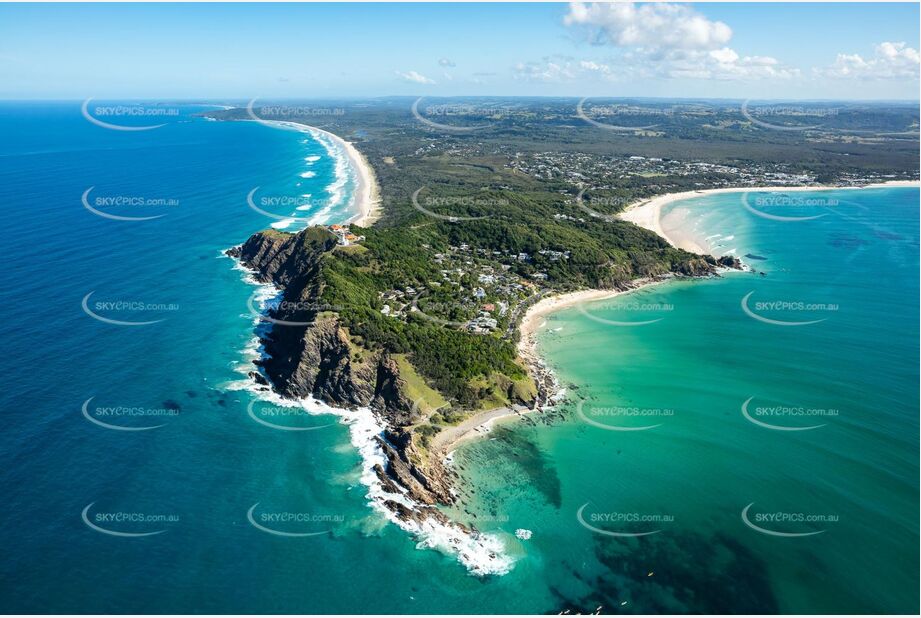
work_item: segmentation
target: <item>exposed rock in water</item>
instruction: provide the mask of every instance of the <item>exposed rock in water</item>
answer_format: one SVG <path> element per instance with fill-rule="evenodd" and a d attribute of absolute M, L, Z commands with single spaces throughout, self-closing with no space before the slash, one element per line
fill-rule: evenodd
<path fill-rule="evenodd" d="M 675 270 L 677 274 L 694 277 L 702 277 L 718 274 L 720 268 L 742 270 L 742 264 L 738 258 L 728 255 L 722 256 L 718 258 L 708 255 L 700 255 L 688 259 L 676 265 Z"/>
<path fill-rule="evenodd" d="M 253 235 L 245 243 L 226 252 L 252 270 L 259 281 L 272 284 L 280 290 L 279 298 L 271 304 L 266 313 L 272 325 L 261 341 L 266 354 L 256 362 L 262 371 L 249 374 L 261 386 L 293 399 L 311 397 L 338 408 L 371 408 L 384 426 L 383 434 L 375 438 L 387 462 L 372 469 L 385 495 L 383 504 L 399 522 L 433 522 L 446 525 L 459 532 L 471 532 L 469 528 L 450 521 L 436 506 L 454 504 L 458 499 L 453 487 L 457 474 L 446 466 L 441 456 L 419 445 L 413 425 L 420 420 L 396 360 L 385 350 L 369 350 L 353 343 L 339 315 L 343 308 L 324 304 L 324 256 L 336 247 L 336 238 L 323 227 L 311 227 L 295 234 L 267 230 Z M 742 268 L 738 258 L 689 255 L 687 259 L 671 267 L 674 274 L 689 276 L 713 276 L 723 268 Z M 527 406 L 538 410 L 553 403 L 558 386 L 552 372 L 537 359 L 525 359 L 536 381 L 537 393 Z M 656 277 L 671 276 L 662 265 L 649 264 L 646 272 L 612 272 L 610 286 L 625 289 L 634 288 L 637 275 Z"/>
<path fill-rule="evenodd" d="M 275 285 L 281 290 L 281 299 L 267 311 L 272 327 L 262 340 L 266 355 L 258 363 L 268 380 L 256 371 L 251 374 L 258 384 L 270 384 L 283 396 L 296 399 L 310 396 L 338 408 L 371 407 L 386 424 L 385 434 L 378 442 L 388 461 L 386 467 L 375 465 L 374 472 L 386 493 L 404 495 L 421 505 L 415 510 L 393 500 L 384 503 L 399 519 L 417 521 L 429 517 L 447 521 L 432 505 L 453 503 L 455 499 L 451 491 L 453 476 L 442 463 L 419 451 L 407 426 L 418 420 L 418 414 L 406 393 L 406 385 L 396 361 L 386 352 L 361 349 L 358 354 L 337 314 L 337 307 L 324 305 L 321 300 L 324 285 L 322 273 L 322 256 L 336 246 L 335 238 L 323 228 L 309 228 L 296 234 L 266 231 L 255 234 L 242 245 L 226 252 L 254 271 L 258 280 Z"/>

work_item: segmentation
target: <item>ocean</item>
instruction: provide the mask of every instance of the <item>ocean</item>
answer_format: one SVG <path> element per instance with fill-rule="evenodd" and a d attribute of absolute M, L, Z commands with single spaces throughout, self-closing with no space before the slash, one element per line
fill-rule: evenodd
<path fill-rule="evenodd" d="M 208 106 L 176 105 L 155 130 L 127 131 L 104 128 L 82 116 L 80 103 L 0 103 L 0 215 L 8 238 L 1 325 L 4 342 L 0 484 L 7 503 L 1 511 L 0 611 L 9 612 L 131 613 L 500 613 L 676 611 L 917 612 L 918 512 L 918 190 L 887 189 L 814 194 L 840 202 L 797 205 L 796 216 L 825 216 L 804 221 L 780 221 L 753 214 L 734 193 L 675 204 L 665 219 L 695 226 L 708 240 L 766 273 L 735 273 L 716 280 L 670 283 L 549 316 L 539 346 L 567 389 L 565 419 L 550 426 L 510 422 L 455 452 L 472 523 L 500 535 L 513 568 L 506 575 L 474 576 L 450 553 L 427 549 L 368 505 L 354 432 L 336 416 L 280 407 L 247 391 L 256 310 L 268 294 L 221 252 L 269 225 L 285 230 L 347 219 L 354 179 L 333 146 L 307 134 L 245 122 L 211 122 L 195 115 Z M 783 217 L 791 208 L 750 195 L 752 206 Z M 127 127 L 146 124 L 129 114 L 116 120 Z M 784 327 L 758 318 L 791 322 L 820 322 Z"/>

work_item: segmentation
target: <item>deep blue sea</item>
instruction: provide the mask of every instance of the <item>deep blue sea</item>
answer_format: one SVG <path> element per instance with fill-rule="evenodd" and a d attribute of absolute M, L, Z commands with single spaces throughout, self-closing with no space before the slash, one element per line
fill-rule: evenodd
<path fill-rule="evenodd" d="M 656 430 L 616 433 L 574 418 L 552 427 L 505 425 L 489 440 L 470 443 L 455 454 L 469 482 L 465 489 L 480 528 L 502 534 L 516 565 L 506 576 L 474 577 L 451 555 L 416 548 L 418 541 L 369 507 L 349 429 L 331 415 L 275 414 L 240 387 L 252 355 L 254 287 L 222 252 L 269 225 L 291 230 L 307 223 L 348 219 L 351 181 L 324 145 L 307 134 L 246 122 L 211 122 L 194 115 L 208 107 L 182 105 L 155 130 L 119 131 L 95 125 L 72 103 L 0 103 L 0 218 L 6 241 L 0 326 L 3 341 L 0 450 L 0 612 L 121 613 L 531 613 L 591 611 L 603 603 L 605 613 L 700 610 L 907 612 L 917 608 L 918 486 L 918 189 L 835 193 L 842 203 L 817 225 L 779 225 L 738 208 L 738 196 L 722 197 L 678 213 L 716 247 L 743 255 L 767 275 L 741 274 L 703 282 L 665 284 L 586 311 L 607 320 L 660 318 L 642 307 L 675 307 L 649 327 L 624 330 L 570 311 L 549 317 L 540 347 L 577 400 L 643 409 L 676 409 Z M 594 509 L 663 511 L 676 516 L 669 533 L 643 539 L 614 539 L 592 532 L 577 521 L 578 508 L 591 500 Z M 761 514 L 782 510 L 835 515 L 817 537 L 777 539 L 744 526 L 738 511 L 751 501 Z M 823 428 L 793 433 L 764 428 L 742 418 L 739 405 L 753 395 L 752 413 L 768 405 L 835 409 Z M 813 327 L 772 326 L 744 314 L 739 302 L 749 291 L 752 311 L 780 322 L 827 318 Z M 771 308 L 773 300 L 831 303 L 836 309 Z M 785 521 L 779 530 L 814 532 L 817 526 Z M 795 425 L 813 421 L 794 415 L 760 419 Z M 119 116 L 111 121 L 139 127 L 150 120 Z M 514 538 L 518 527 L 534 532 L 530 541 Z M 826 215 L 821 206 L 800 212 Z M 253 211 L 248 200 L 275 217 Z"/>

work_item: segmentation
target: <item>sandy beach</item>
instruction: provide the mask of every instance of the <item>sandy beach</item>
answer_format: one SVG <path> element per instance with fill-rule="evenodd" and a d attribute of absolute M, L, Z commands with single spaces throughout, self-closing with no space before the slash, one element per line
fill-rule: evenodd
<path fill-rule="evenodd" d="M 258 122 L 272 126 L 303 131 L 314 134 L 321 134 L 340 147 L 347 154 L 350 166 L 356 171 L 356 185 L 353 193 L 354 207 L 357 212 L 342 224 L 351 224 L 362 227 L 368 227 L 378 220 L 381 214 L 380 191 L 373 169 L 364 156 L 352 143 L 328 131 L 305 124 L 287 121 L 276 121 L 257 119 Z"/>
<path fill-rule="evenodd" d="M 544 324 L 546 316 L 563 309 L 576 306 L 582 303 L 609 299 L 667 281 L 669 279 L 640 279 L 634 282 L 634 287 L 624 290 L 606 290 L 592 289 L 551 296 L 543 299 L 529 308 L 523 317 L 519 327 L 520 337 L 518 344 L 518 354 L 530 366 L 544 367 L 543 363 L 536 351 L 536 333 Z"/>
<path fill-rule="evenodd" d="M 447 427 L 434 436 L 430 448 L 432 452 L 440 453 L 440 457 L 445 457 L 462 442 L 468 439 L 487 434 L 491 429 L 493 424 L 502 419 L 520 415 L 531 411 L 526 409 L 520 410 L 505 407 L 483 411 L 468 418 L 457 425 Z"/>
<path fill-rule="evenodd" d="M 708 253 L 688 237 L 681 236 L 680 232 L 672 231 L 670 237 L 662 231 L 660 220 L 661 209 L 666 205 L 676 201 L 713 194 L 753 191 L 775 191 L 792 192 L 909 186 L 918 187 L 919 183 L 911 181 L 895 181 L 858 187 L 814 186 L 806 187 L 779 186 L 742 188 L 724 188 L 666 194 L 636 203 L 630 206 L 620 217 L 657 233 L 674 246 L 698 253 Z M 520 337 L 517 348 L 520 357 L 528 367 L 532 375 L 548 372 L 536 349 L 536 332 L 544 326 L 546 317 L 551 313 L 583 303 L 609 299 L 670 280 L 665 279 L 642 279 L 634 282 L 635 287 L 624 290 L 586 290 L 550 296 L 541 300 L 528 308 L 519 325 Z M 476 414 L 457 426 L 447 428 L 435 436 L 432 450 L 441 451 L 442 456 L 449 454 L 458 444 L 465 440 L 487 434 L 493 424 L 502 420 L 526 413 L 508 408 L 497 408 Z"/>
<path fill-rule="evenodd" d="M 347 222 L 362 227 L 368 227 L 372 225 L 380 218 L 381 210 L 380 189 L 372 167 L 363 154 L 351 143 L 333 134 L 319 129 L 314 129 L 324 133 L 343 147 L 348 155 L 350 163 L 357 173 L 357 185 L 355 189 L 354 198 L 358 213 Z"/>
<path fill-rule="evenodd" d="M 545 298 L 531 306 L 526 312 L 519 327 L 521 337 L 518 343 L 518 354 L 528 367 L 530 374 L 538 380 L 545 378 L 549 372 L 536 351 L 536 333 L 542 326 L 547 315 L 565 308 L 576 306 L 581 303 L 608 299 L 666 281 L 667 279 L 644 279 L 635 282 L 635 287 L 624 290 L 587 290 L 557 295 Z M 435 436 L 432 443 L 432 450 L 441 452 L 442 457 L 447 455 L 463 441 L 487 434 L 495 423 L 535 411 L 531 410 L 504 407 L 484 411 L 472 416 L 456 426 L 448 427 Z"/>
<path fill-rule="evenodd" d="M 847 190 L 871 188 L 906 187 L 921 187 L 917 181 L 891 181 L 860 186 L 834 186 L 830 185 L 808 186 L 770 186 L 721 188 L 690 191 L 666 194 L 637 202 L 629 206 L 618 216 L 623 220 L 628 221 L 654 232 L 676 247 L 692 252 L 702 254 L 708 253 L 707 249 L 703 248 L 689 235 L 682 234 L 680 230 L 670 230 L 667 235 L 661 225 L 661 212 L 663 207 L 676 201 L 716 194 L 749 192 L 753 191 L 766 192 L 811 192 L 831 190 Z"/>

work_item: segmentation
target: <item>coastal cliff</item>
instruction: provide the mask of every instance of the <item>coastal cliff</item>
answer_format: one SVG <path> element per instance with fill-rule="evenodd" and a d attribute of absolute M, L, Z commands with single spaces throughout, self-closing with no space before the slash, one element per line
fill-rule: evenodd
<path fill-rule="evenodd" d="M 386 431 L 377 441 L 388 462 L 386 468 L 378 466 L 374 469 L 383 486 L 398 495 L 404 493 L 422 505 L 449 504 L 455 500 L 451 492 L 452 477 L 441 464 L 416 445 L 411 427 L 419 418 L 419 411 L 407 394 L 407 387 L 394 356 L 384 351 L 370 351 L 354 344 L 336 312 L 337 307 L 322 303 L 324 256 L 336 247 L 335 237 L 322 228 L 309 228 L 295 235 L 268 231 L 256 233 L 240 246 L 226 252 L 252 271 L 259 281 L 272 284 L 280 289 L 279 298 L 270 304 L 266 316 L 273 326 L 262 338 L 265 354 L 256 362 L 263 372 L 253 372 L 254 379 L 273 388 L 283 396 L 296 399 L 310 396 L 338 408 L 372 408 L 386 424 Z M 410 519 L 433 515 L 431 508 L 417 513 L 403 505 L 396 512 L 399 517 Z"/>
<path fill-rule="evenodd" d="M 274 325 L 262 340 L 266 353 L 258 363 L 276 391 L 288 398 L 301 398 L 310 396 L 337 407 L 371 407 L 379 411 L 394 425 L 403 425 L 411 420 L 412 403 L 404 394 L 397 364 L 386 352 L 370 352 L 356 349 L 336 313 L 337 307 L 324 304 L 321 299 L 323 288 L 322 257 L 336 246 L 336 238 L 321 228 L 309 228 L 298 234 L 263 232 L 253 235 L 242 245 L 228 251 L 228 255 L 237 258 L 247 267 L 253 270 L 260 281 L 273 284 L 280 289 L 280 298 L 270 304 L 267 316 Z"/>
<path fill-rule="evenodd" d="M 456 474 L 443 463 L 449 444 L 431 444 L 430 437 L 447 421 L 436 411 L 446 406 L 421 406 L 422 396 L 442 397 L 424 381 L 405 355 L 384 345 L 368 345 L 368 324 L 378 320 L 399 323 L 394 317 L 382 317 L 373 288 L 366 291 L 364 312 L 356 314 L 324 299 L 336 272 L 335 259 L 351 259 L 352 273 L 378 270 L 381 265 L 365 260 L 366 247 L 338 247 L 336 237 L 324 227 L 312 227 L 294 234 L 269 230 L 257 233 L 227 253 L 252 271 L 258 281 L 274 285 L 280 292 L 267 306 L 264 317 L 272 324 L 261 336 L 265 352 L 251 376 L 261 384 L 290 399 L 314 398 L 338 409 L 367 410 L 379 420 L 383 431 L 373 439 L 387 463 L 372 466 L 382 493 L 381 503 L 397 520 L 424 528 L 430 521 L 470 533 L 466 527 L 448 521 L 436 506 L 454 504 Z M 526 357 L 516 360 L 529 369 L 516 381 L 500 373 L 492 374 L 494 387 L 480 386 L 481 398 L 491 400 L 499 393 L 509 407 L 515 405 L 536 409 L 553 400 L 554 380 L 536 359 Z M 741 268 L 737 258 L 686 255 L 666 269 L 656 267 L 655 278 L 670 276 L 702 277 L 715 275 L 723 268 Z M 417 352 L 439 353 L 436 337 L 442 332 L 476 341 L 501 341 L 498 337 L 465 333 L 456 329 L 422 322 L 425 338 Z M 447 402 L 446 408 L 456 410 L 461 406 Z M 483 409 L 478 401 L 471 409 Z M 526 389 L 520 383 L 533 381 Z"/>

